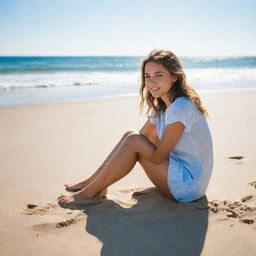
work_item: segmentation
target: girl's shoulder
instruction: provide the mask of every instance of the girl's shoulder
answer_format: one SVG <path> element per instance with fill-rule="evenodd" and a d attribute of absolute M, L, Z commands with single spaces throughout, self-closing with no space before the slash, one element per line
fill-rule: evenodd
<path fill-rule="evenodd" d="M 183 96 L 181 97 L 176 98 L 174 102 L 172 103 L 179 104 L 187 104 L 192 103 L 192 100 L 189 99 Z"/>
<path fill-rule="evenodd" d="M 182 108 L 184 109 L 185 107 L 185 109 L 193 107 L 193 101 L 185 97 L 179 97 L 177 98 L 168 106 L 167 110 L 170 111 L 170 109 Z"/>
<path fill-rule="evenodd" d="M 191 119 L 199 119 L 203 115 L 198 108 L 195 103 L 191 100 L 185 97 L 180 97 L 176 99 L 175 100 L 175 101 L 171 103 L 168 107 L 166 111 L 166 115 L 174 115 L 174 114 L 178 115 L 182 115 L 186 116 Z"/>

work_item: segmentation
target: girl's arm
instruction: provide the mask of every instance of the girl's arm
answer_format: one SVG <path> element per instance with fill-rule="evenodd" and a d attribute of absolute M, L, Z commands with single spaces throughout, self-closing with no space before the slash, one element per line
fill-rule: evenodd
<path fill-rule="evenodd" d="M 139 132 L 141 134 L 148 138 L 150 141 L 158 147 L 160 145 L 160 141 L 157 133 L 157 126 L 153 124 L 152 123 L 150 120 L 147 120 L 146 122 Z"/>
<path fill-rule="evenodd" d="M 137 151 L 143 155 L 146 159 L 155 164 L 160 164 L 168 160 L 169 154 L 173 149 L 181 136 L 183 132 L 185 127 L 183 123 L 179 121 L 169 124 L 165 127 L 164 133 L 160 142 L 156 145 L 150 147 L 146 151 L 141 148 L 138 148 Z M 148 124 L 146 123 L 144 127 L 141 130 L 141 134 L 148 138 L 151 134 L 150 133 L 150 125 L 154 125 L 152 124 Z"/>
<path fill-rule="evenodd" d="M 150 156 L 151 160 L 150 161 L 156 164 L 159 164 L 168 160 L 169 154 L 173 149 L 177 143 L 183 132 L 185 127 L 183 123 L 179 121 L 166 125 L 162 139 L 159 145 L 155 150 L 151 157 Z"/>

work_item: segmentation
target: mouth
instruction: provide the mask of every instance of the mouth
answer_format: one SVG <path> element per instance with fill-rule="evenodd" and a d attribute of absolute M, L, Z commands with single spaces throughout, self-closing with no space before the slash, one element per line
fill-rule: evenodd
<path fill-rule="evenodd" d="M 158 88 L 154 88 L 150 90 L 154 92 L 159 90 L 160 88 L 159 86 Z"/>

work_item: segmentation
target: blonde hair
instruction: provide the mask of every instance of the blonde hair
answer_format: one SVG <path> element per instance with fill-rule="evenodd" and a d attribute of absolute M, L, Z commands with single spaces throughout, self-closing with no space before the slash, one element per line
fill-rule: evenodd
<path fill-rule="evenodd" d="M 141 68 L 141 77 L 140 96 L 140 100 L 141 100 L 139 105 L 140 109 L 140 113 L 142 113 L 144 107 L 145 101 L 148 108 L 146 114 L 148 114 L 151 109 L 155 111 L 156 115 L 159 115 L 159 112 L 165 111 L 167 107 L 163 100 L 160 98 L 154 98 L 148 90 L 145 85 L 145 65 L 149 62 L 155 62 L 160 64 L 169 71 L 170 75 L 176 75 L 177 79 L 172 85 L 168 93 L 170 97 L 170 100 L 174 101 L 177 97 L 184 97 L 193 101 L 201 112 L 206 116 L 209 117 L 209 114 L 207 110 L 203 105 L 201 100 L 199 96 L 193 88 L 187 84 L 186 77 L 181 64 L 179 60 L 176 55 L 172 52 L 168 50 L 159 49 L 155 49 L 150 52 L 147 56 L 142 59 Z"/>

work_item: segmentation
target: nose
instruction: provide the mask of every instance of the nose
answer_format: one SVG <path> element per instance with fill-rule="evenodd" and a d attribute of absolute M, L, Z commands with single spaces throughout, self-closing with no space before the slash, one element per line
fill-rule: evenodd
<path fill-rule="evenodd" d="M 155 78 L 153 77 L 151 77 L 147 79 L 148 86 L 149 84 L 150 86 L 155 84 Z"/>

